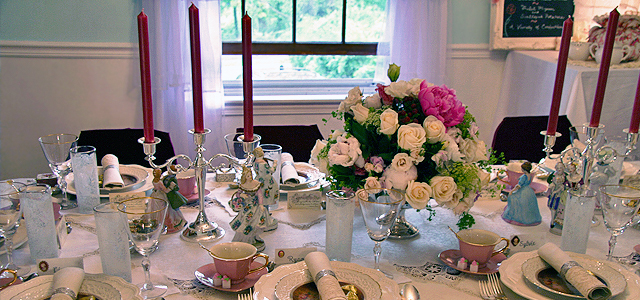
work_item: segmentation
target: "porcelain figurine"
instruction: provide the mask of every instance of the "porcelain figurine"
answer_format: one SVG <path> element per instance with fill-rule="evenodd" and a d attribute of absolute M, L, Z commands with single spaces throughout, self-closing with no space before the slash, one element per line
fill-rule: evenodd
<path fill-rule="evenodd" d="M 521 166 L 522 171 L 524 174 L 519 178 L 518 183 L 509 193 L 507 200 L 507 204 L 501 217 L 508 223 L 521 226 L 532 226 L 540 224 L 542 220 L 539 210 L 536 196 L 534 191 L 530 186 L 535 173 L 531 173 L 532 166 L 530 162 L 524 162 Z"/>
<path fill-rule="evenodd" d="M 568 166 L 568 173 L 567 177 L 568 187 L 573 190 L 577 190 L 581 188 L 584 182 L 582 176 L 578 173 L 577 169 L 577 165 L 574 163 L 570 163 Z"/>
<path fill-rule="evenodd" d="M 279 183 L 275 180 L 273 175 L 276 171 L 277 167 L 277 162 L 264 157 L 264 152 L 260 146 L 253 151 L 255 158 L 253 165 L 253 169 L 256 174 L 256 179 L 263 185 L 258 191 L 259 204 L 260 203 L 265 206 L 268 212 L 268 206 L 276 204 L 279 200 Z M 265 231 L 275 230 L 278 226 L 278 220 L 272 217 L 272 216 L 269 212 L 266 217 L 265 227 Z"/>
<path fill-rule="evenodd" d="M 232 241 L 245 242 L 254 245 L 260 251 L 265 250 L 265 242 L 258 236 L 264 231 L 267 214 L 269 214 L 265 207 L 259 203 L 257 192 L 263 184 L 254 179 L 251 170 L 244 165 L 238 191 L 234 194 L 229 202 L 230 207 L 239 214 L 230 222 L 231 229 L 236 231 Z"/>
<path fill-rule="evenodd" d="M 188 224 L 179 208 L 183 205 L 187 203 L 187 199 L 183 195 L 178 192 L 179 188 L 175 174 L 170 173 L 163 177 L 162 176 L 162 169 L 154 169 L 153 172 L 154 178 L 152 182 L 154 188 L 150 196 L 155 198 L 159 198 L 168 201 L 169 203 L 165 220 L 166 233 L 174 233 L 183 229 Z"/>
<path fill-rule="evenodd" d="M 566 167 L 564 163 L 558 162 L 555 166 L 555 171 L 549 178 L 549 185 L 547 191 L 548 200 L 547 205 L 551 212 L 550 232 L 560 235 L 562 230 L 563 218 L 564 209 L 568 193 L 567 192 L 567 188 L 568 184 L 566 172 Z"/>

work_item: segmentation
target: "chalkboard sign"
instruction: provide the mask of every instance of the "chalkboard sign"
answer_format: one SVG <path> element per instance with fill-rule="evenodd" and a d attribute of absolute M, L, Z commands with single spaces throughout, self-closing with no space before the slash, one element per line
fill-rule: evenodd
<path fill-rule="evenodd" d="M 558 45 L 562 32 L 563 23 L 569 16 L 573 15 L 574 9 L 574 5 L 573 0 L 540 0 L 536 1 L 522 0 L 500 0 L 492 2 L 491 34 L 490 40 L 492 49 L 554 49 Z"/>

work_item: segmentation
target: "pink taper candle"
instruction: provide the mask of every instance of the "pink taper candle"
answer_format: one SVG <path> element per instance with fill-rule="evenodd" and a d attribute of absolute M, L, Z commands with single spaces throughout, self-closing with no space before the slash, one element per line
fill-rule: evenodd
<path fill-rule="evenodd" d="M 598 79 L 595 93 L 595 97 L 589 127 L 598 127 L 602 108 L 608 75 L 612 53 L 613 47 L 614 46 L 619 14 L 616 8 L 610 14 L 607 24 L 607 28 L 605 42 L 603 48 L 602 56 Z"/>
<path fill-rule="evenodd" d="M 144 139 L 145 143 L 150 143 L 154 142 L 154 131 L 153 120 L 152 99 L 151 80 L 150 69 L 149 41 L 148 28 L 148 19 L 143 10 L 137 17 L 138 25 L 139 52 L 140 62 L 141 84 L 142 97 L 144 133 Z"/>
<path fill-rule="evenodd" d="M 632 133 L 637 133 L 640 125 L 640 76 L 639 79 L 635 97 L 634 104 L 632 112 L 630 125 L 629 128 L 629 132 Z"/>
<path fill-rule="evenodd" d="M 573 22 L 570 17 L 564 21 L 561 41 L 558 59 L 554 88 L 552 98 L 552 102 L 548 122 L 547 131 L 546 135 L 555 135 L 557 126 L 558 117 L 562 94 L 564 79 L 565 75 L 569 49 L 572 34 Z"/>
<path fill-rule="evenodd" d="M 192 76 L 194 123 L 194 131 L 197 133 L 204 133 L 203 116 L 203 98 L 202 85 L 201 62 L 200 33 L 199 26 L 199 9 L 192 3 L 189 9 L 189 20 L 190 32 L 191 52 Z"/>
<path fill-rule="evenodd" d="M 253 107 L 252 76 L 252 49 L 251 26 L 251 18 L 245 13 L 242 19 L 242 46 L 243 68 L 243 89 L 244 103 L 244 141 L 253 141 Z"/>

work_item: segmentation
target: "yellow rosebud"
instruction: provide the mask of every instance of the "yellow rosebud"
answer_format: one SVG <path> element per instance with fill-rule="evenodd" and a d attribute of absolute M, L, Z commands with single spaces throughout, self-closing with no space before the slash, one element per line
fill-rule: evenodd
<path fill-rule="evenodd" d="M 392 83 L 393 82 L 397 81 L 398 78 L 400 73 L 400 66 L 397 65 L 393 63 L 389 65 L 388 73 L 387 74 Z"/>

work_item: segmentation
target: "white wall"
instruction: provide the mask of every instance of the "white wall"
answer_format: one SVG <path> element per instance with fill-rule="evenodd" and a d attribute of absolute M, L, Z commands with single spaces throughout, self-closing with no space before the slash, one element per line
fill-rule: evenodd
<path fill-rule="evenodd" d="M 141 127 L 142 121 L 137 50 L 133 44 L 33 42 L 0 42 L 0 178 L 35 177 L 37 173 L 50 172 L 37 140 L 39 136 L 62 132 L 78 134 L 83 129 Z M 504 52 L 489 51 L 486 44 L 462 45 L 457 43 L 450 51 L 449 78 L 447 85 L 455 89 L 460 100 L 468 106 L 480 125 L 482 139 L 489 145 L 493 134 L 490 130 L 499 93 L 505 56 Z M 286 101 L 255 102 L 254 125 L 318 124 L 325 137 L 333 129 L 339 128 L 340 124 L 334 119 L 325 127 L 322 118 L 330 119 L 330 113 L 337 108 L 338 101 L 323 101 L 314 102 Z M 211 130 L 225 133 L 232 132 L 238 127 L 242 127 L 242 112 L 241 103 L 227 103 L 223 128 Z"/>

